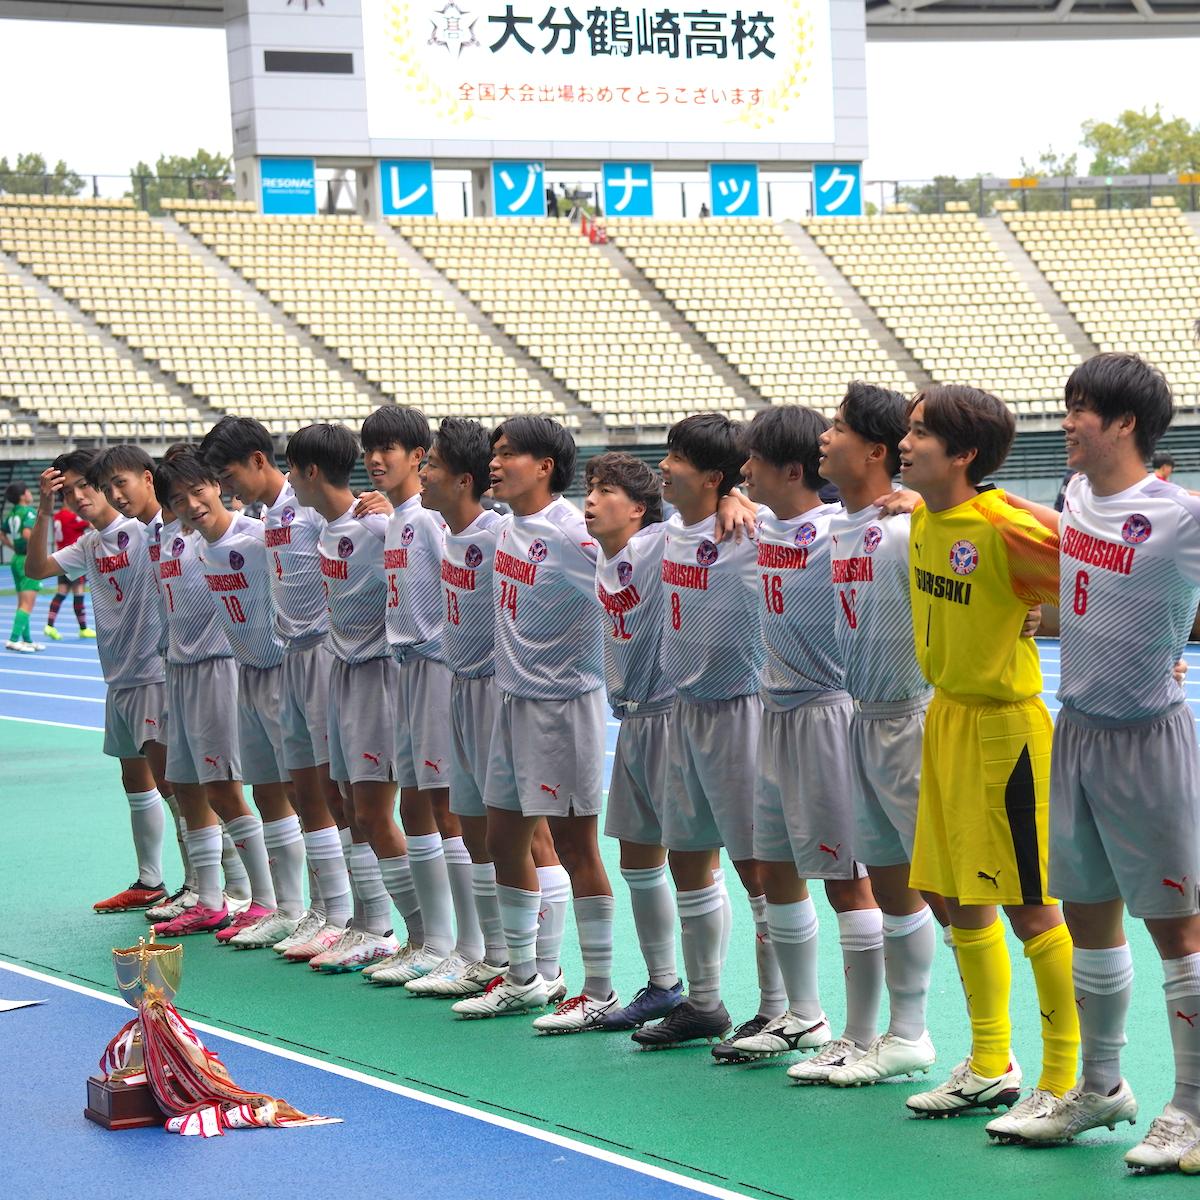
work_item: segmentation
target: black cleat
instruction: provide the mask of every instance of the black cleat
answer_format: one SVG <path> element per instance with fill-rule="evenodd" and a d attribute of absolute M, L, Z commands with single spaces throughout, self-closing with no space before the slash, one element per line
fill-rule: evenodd
<path fill-rule="evenodd" d="M 734 1047 L 733 1043 L 739 1039 L 752 1037 L 760 1033 L 772 1019 L 759 1014 L 744 1022 L 735 1029 L 718 1045 L 712 1048 L 711 1053 L 718 1063 L 727 1064 L 747 1063 L 759 1059 L 761 1055 L 747 1053 Z"/>
<path fill-rule="evenodd" d="M 700 1011 L 688 1000 L 684 1000 L 662 1020 L 655 1024 L 643 1027 L 631 1035 L 632 1040 L 644 1048 L 652 1050 L 671 1048 L 702 1039 L 710 1041 L 724 1037 L 731 1028 L 731 1019 L 723 1003 L 715 1011 Z"/>

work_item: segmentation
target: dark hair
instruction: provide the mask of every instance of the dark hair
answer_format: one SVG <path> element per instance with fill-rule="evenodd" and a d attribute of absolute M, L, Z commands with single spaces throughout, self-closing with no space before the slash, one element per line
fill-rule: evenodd
<path fill-rule="evenodd" d="M 61 474 L 71 471 L 83 477 L 90 486 L 96 487 L 89 476 L 98 456 L 97 451 L 78 448 L 56 456 L 51 465 L 53 469 Z"/>
<path fill-rule="evenodd" d="M 290 465 L 303 470 L 314 465 L 332 487 L 346 488 L 359 455 L 359 445 L 352 432 L 340 424 L 320 423 L 304 427 L 292 434 L 287 444 L 285 458 Z"/>
<path fill-rule="evenodd" d="M 490 485 L 490 474 L 491 446 L 487 432 L 478 421 L 457 417 L 445 417 L 441 422 L 432 443 L 451 472 L 457 475 L 470 475 L 472 479 L 472 495 L 477 501 Z"/>
<path fill-rule="evenodd" d="M 907 398 L 897 392 L 858 380 L 849 384 L 839 410 L 840 419 L 858 436 L 871 443 L 884 445 L 887 451 L 885 465 L 889 475 L 895 475 L 899 468 L 899 444 L 907 432 Z"/>
<path fill-rule="evenodd" d="M 1148 458 L 1174 416 L 1172 395 L 1168 382 L 1161 371 L 1136 354 L 1121 352 L 1109 352 L 1096 355 L 1073 369 L 1065 387 L 1066 406 L 1082 405 L 1101 416 L 1105 428 L 1121 416 L 1130 415 L 1135 419 L 1134 435 L 1137 447 L 1143 459 Z"/>
<path fill-rule="evenodd" d="M 700 471 L 718 471 L 723 475 L 717 494 L 724 497 L 741 481 L 741 469 L 746 457 L 742 441 L 744 426 L 716 412 L 706 412 L 684 418 L 669 429 L 667 440 L 668 451 L 673 451 Z"/>
<path fill-rule="evenodd" d="M 5 498 L 7 503 L 16 505 L 19 502 L 22 496 L 28 490 L 28 485 L 18 481 L 13 481 L 8 484 L 5 491 Z"/>
<path fill-rule="evenodd" d="M 1175 460 L 1171 454 L 1165 451 L 1156 451 L 1153 455 L 1151 460 L 1152 468 L 1156 470 L 1164 466 L 1176 467 Z"/>
<path fill-rule="evenodd" d="M 171 508 L 170 499 L 172 492 L 178 489 L 188 489 L 199 484 L 211 484 L 220 489 L 220 482 L 213 467 L 201 456 L 192 449 L 176 449 L 175 453 L 168 452 L 169 457 L 165 457 L 154 473 L 154 488 L 156 497 L 163 508 Z"/>
<path fill-rule="evenodd" d="M 385 404 L 366 417 L 361 427 L 361 443 L 364 452 L 386 449 L 392 446 L 399 446 L 406 451 L 416 450 L 427 451 L 433 440 L 429 422 L 424 413 L 418 408 L 393 404 Z"/>
<path fill-rule="evenodd" d="M 122 471 L 127 471 L 136 473 L 149 471 L 153 474 L 155 467 L 154 461 L 146 451 L 139 446 L 123 442 L 99 452 L 93 468 L 97 482 L 107 481 L 112 475 Z"/>
<path fill-rule="evenodd" d="M 199 445 L 199 453 L 218 471 L 232 463 L 246 461 L 256 452 L 260 452 L 274 465 L 274 444 L 269 432 L 262 423 L 252 418 L 227 415 L 221 418 L 215 426 L 204 436 Z"/>
<path fill-rule="evenodd" d="M 742 441 L 746 456 L 752 452 L 778 468 L 796 464 L 802 466 L 804 487 L 817 492 L 824 484 L 819 473 L 820 455 L 819 438 L 829 426 L 829 422 L 813 409 L 796 405 L 774 405 L 758 412 L 742 433 Z"/>
<path fill-rule="evenodd" d="M 550 417 L 521 413 L 502 422 L 493 430 L 489 442 L 493 449 L 503 435 L 518 453 L 529 454 L 538 459 L 553 458 L 554 464 L 549 490 L 560 495 L 569 487 L 575 475 L 577 450 L 574 440 L 564 426 Z"/>
<path fill-rule="evenodd" d="M 587 487 L 606 484 L 621 488 L 633 502 L 644 504 L 645 510 L 642 521 L 642 528 L 663 520 L 662 479 L 647 464 L 629 453 L 610 451 L 588 459 L 585 469 Z"/>
<path fill-rule="evenodd" d="M 923 422 L 927 429 L 945 444 L 947 456 L 953 457 L 975 449 L 976 454 L 967 467 L 967 479 L 975 485 L 995 472 L 1003 463 L 1011 447 L 1015 434 L 1015 419 L 1006 405 L 995 396 L 971 386 L 934 384 L 920 391 L 908 404 L 907 411 L 910 416 L 918 404 L 924 402 Z"/>

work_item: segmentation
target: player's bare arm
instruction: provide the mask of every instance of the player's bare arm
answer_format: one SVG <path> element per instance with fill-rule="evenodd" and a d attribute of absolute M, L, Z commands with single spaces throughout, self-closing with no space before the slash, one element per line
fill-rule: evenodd
<path fill-rule="evenodd" d="M 62 574 L 62 569 L 54 558 L 47 553 L 48 538 L 53 519 L 54 496 L 63 490 L 63 475 L 51 467 L 42 472 L 39 481 L 39 505 L 36 521 L 30 534 L 24 574 L 31 578 L 43 579 Z"/>

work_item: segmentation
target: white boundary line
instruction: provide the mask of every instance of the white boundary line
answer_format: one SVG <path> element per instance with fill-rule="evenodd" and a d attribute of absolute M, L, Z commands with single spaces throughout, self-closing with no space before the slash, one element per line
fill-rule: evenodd
<path fill-rule="evenodd" d="M 47 679 L 47 678 L 97 682 L 104 683 L 103 676 L 98 674 L 85 674 L 87 675 L 30 670 L 22 670 L 4 667 L 0 667 L 0 675 L 19 675 Z"/>
<path fill-rule="evenodd" d="M 324 1062 L 294 1051 L 264 1043 L 253 1038 L 198 1021 L 188 1021 L 195 1029 L 288 1060 L 382 1090 L 546 1142 L 695 1192 L 725 1200 L 745 1200 L 745 1195 L 695 1179 L 545 1130 L 522 1124 L 514 1120 L 431 1095 L 336 1064 Z M 120 1008 L 126 1008 L 125 1002 L 118 997 L 9 962 L 0 962 L 0 968 L 48 984 L 104 1001 Z"/>
<path fill-rule="evenodd" d="M 0 688 L 0 695 L 9 695 L 70 701 L 85 703 L 104 704 L 105 700 L 101 698 L 87 697 L 74 695 L 15 689 Z"/>
<path fill-rule="evenodd" d="M 22 723 L 102 733 L 104 728 L 56 721 L 31 718 L 4 714 L 0 714 L 0 720 L 12 721 Z"/>

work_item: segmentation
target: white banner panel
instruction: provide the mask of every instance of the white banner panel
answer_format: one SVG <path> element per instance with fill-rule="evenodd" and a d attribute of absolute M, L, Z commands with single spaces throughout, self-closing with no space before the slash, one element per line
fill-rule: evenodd
<path fill-rule="evenodd" d="M 738 0 L 676 7 L 588 0 L 362 0 L 369 128 L 373 140 L 625 142 L 832 143 L 834 139 L 833 75 L 828 0 Z"/>

